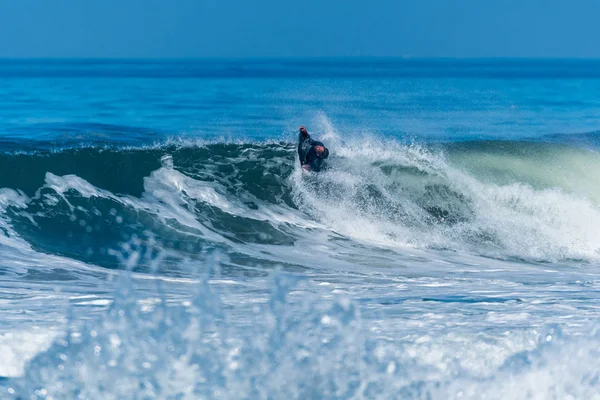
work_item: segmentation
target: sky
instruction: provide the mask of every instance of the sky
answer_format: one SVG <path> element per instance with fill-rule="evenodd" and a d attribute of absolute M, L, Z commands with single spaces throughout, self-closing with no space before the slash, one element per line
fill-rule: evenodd
<path fill-rule="evenodd" d="M 600 22 L 600 0 L 296 0 L 0 0 L 0 58 L 38 57 L 69 58 L 177 58 L 200 57 L 230 58 L 305 57 L 557 57 L 600 58 Z"/>

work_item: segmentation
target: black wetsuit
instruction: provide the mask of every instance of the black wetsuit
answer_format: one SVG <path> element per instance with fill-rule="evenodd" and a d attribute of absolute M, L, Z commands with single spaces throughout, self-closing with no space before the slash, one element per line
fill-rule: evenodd
<path fill-rule="evenodd" d="M 299 138 L 298 151 L 299 159 L 302 165 L 308 165 L 310 171 L 319 172 L 323 167 L 323 159 L 317 156 L 315 146 L 321 146 L 325 147 L 323 143 L 319 141 L 313 140 L 309 135 L 303 136 L 300 133 Z"/>

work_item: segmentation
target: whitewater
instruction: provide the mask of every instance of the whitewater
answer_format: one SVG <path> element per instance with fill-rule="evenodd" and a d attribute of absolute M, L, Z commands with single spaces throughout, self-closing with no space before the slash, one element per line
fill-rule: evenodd
<path fill-rule="evenodd" d="M 594 61 L 472 61 L 172 61 L 166 62 L 0 61 L 0 399 L 600 399 L 600 136 L 597 127 L 600 70 Z M 296 157 L 296 128 L 302 124 L 331 150 L 326 170 L 317 174 L 303 172 Z"/>

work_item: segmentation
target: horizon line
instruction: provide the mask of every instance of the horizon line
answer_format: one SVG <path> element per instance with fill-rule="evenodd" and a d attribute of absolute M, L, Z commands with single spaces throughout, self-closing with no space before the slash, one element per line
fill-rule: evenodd
<path fill-rule="evenodd" d="M 60 56 L 8 57 L 0 56 L 0 62 L 7 61 L 153 61 L 157 62 L 164 61 L 338 61 L 420 61 L 567 61 L 571 60 L 584 61 L 600 61 L 600 57 L 520 57 L 498 56 L 472 57 L 420 56 L 422 57 L 402 56 L 330 56 L 322 57 L 318 56 L 294 57 L 285 56 L 245 57 L 216 57 L 208 56 L 186 57 L 105 57 L 101 56 L 67 57 Z"/>

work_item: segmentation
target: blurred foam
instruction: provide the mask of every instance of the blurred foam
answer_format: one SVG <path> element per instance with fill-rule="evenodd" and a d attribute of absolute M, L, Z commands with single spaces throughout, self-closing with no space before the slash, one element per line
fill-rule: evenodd
<path fill-rule="evenodd" d="M 598 338 L 592 331 L 587 337 L 564 335 L 558 326 L 550 325 L 540 329 L 514 330 L 498 338 L 462 333 L 458 330 L 439 336 L 432 336 L 419 332 L 389 342 L 376 337 L 365 325 L 356 303 L 343 296 L 328 296 L 313 282 L 297 275 L 277 273 L 267 281 L 270 288 L 262 300 L 250 304 L 236 303 L 236 296 L 209 278 L 216 265 L 208 265 L 192 300 L 169 305 L 159 291 L 157 299 L 150 302 L 138 298 L 134 283 L 124 274 L 119 282 L 114 301 L 105 316 L 80 328 L 73 324 L 48 350 L 40 353 L 29 363 L 23 377 L 6 383 L 0 390 L 4 397 L 20 399 L 104 398 L 184 399 L 213 398 L 234 399 L 305 398 L 358 399 L 428 399 L 493 398 L 534 399 L 595 398 L 600 388 L 597 370 Z"/>

